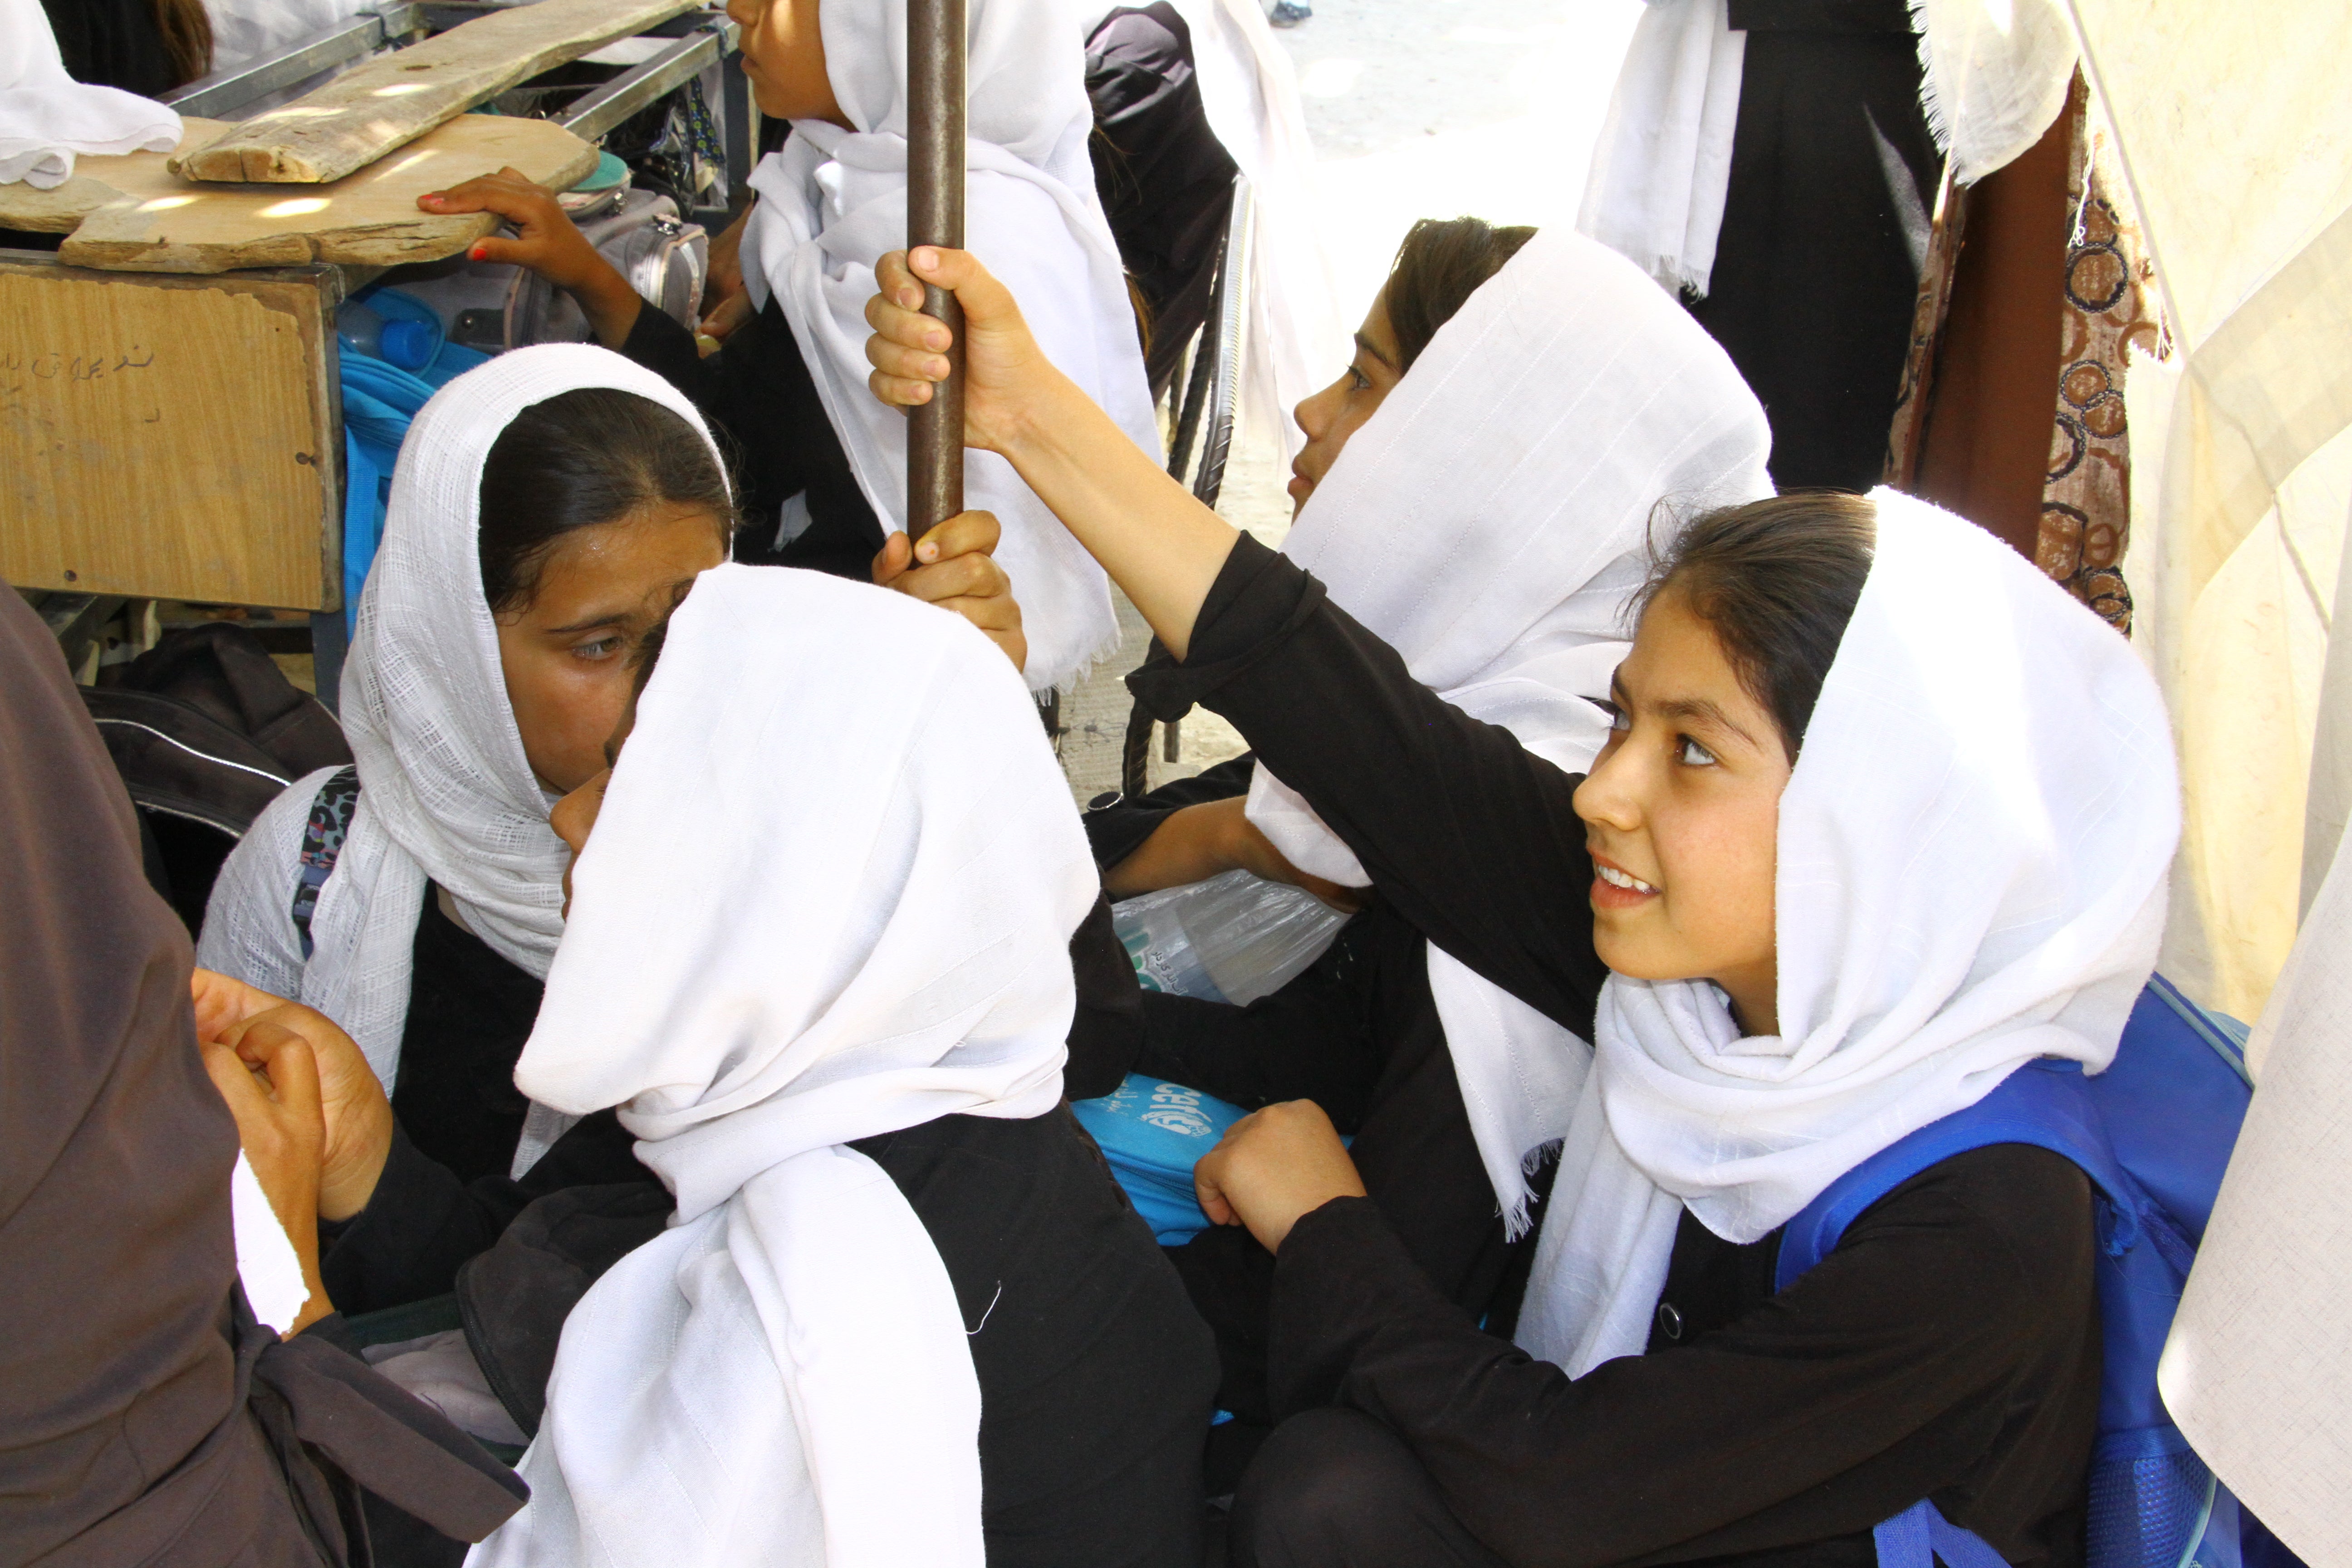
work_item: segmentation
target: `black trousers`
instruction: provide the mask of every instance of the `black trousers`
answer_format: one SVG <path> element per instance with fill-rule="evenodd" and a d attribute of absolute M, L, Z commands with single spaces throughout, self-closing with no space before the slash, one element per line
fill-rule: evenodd
<path fill-rule="evenodd" d="M 1504 1560 L 1478 1542 L 1451 1512 L 1431 1477 L 1405 1444 L 1381 1423 L 1355 1410 L 1322 1407 L 1286 1420 L 1259 1450 L 1236 1495 L 1228 1538 L 1228 1568 L 1506 1568 Z"/>

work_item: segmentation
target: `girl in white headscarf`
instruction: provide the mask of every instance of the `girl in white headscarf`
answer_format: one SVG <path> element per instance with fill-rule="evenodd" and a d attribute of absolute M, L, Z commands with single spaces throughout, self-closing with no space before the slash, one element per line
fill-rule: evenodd
<path fill-rule="evenodd" d="M 510 1081 L 562 925 L 561 878 L 568 855 L 546 820 L 551 803 L 606 766 L 603 746 L 628 696 L 627 656 L 700 572 L 725 560 L 733 514 L 721 458 L 693 404 L 663 378 L 601 348 L 550 344 L 502 355 L 450 384 L 423 409 L 404 444 L 381 551 L 362 599 L 340 706 L 357 764 L 298 780 L 265 811 L 226 863 L 207 908 L 199 963 L 267 994 L 304 1002 L 348 1030 L 382 1088 L 361 1096 L 351 1124 L 370 1127 L 330 1173 L 321 1212 L 343 1229 L 327 1255 L 329 1286 L 347 1310 L 366 1311 L 448 1291 L 457 1266 L 491 1243 L 530 1194 L 561 1185 L 643 1179 L 625 1133 L 606 1116 L 565 1141 L 563 1158 L 534 1170 L 569 1123 L 531 1107 Z"/>
<path fill-rule="evenodd" d="M 906 240 L 907 132 L 906 0 L 735 0 L 743 67 L 763 114 L 791 121 L 791 139 L 761 163 L 750 183 L 761 197 L 744 234 L 741 269 L 758 316 L 706 361 L 683 328 L 642 305 L 626 280 L 585 243 L 550 194 L 509 172 L 420 198 L 430 211 L 494 211 L 519 226 L 520 238 L 484 240 L 476 254 L 532 267 L 578 300 L 599 342 L 654 368 L 687 391 L 745 453 L 747 504 L 758 531 L 743 557 L 894 583 L 910 563 L 905 542 L 886 537 L 907 525 L 905 422 L 866 397 L 863 309 L 875 260 Z M 1034 300 L 1040 343 L 1106 409 L 1139 449 L 1158 454 L 1159 437 L 1122 266 L 1097 197 L 1087 143 L 1094 123 L 1084 87 L 1082 8 L 1073 0 L 970 0 L 966 238 Z M 1037 691 L 1068 684 L 1118 641 L 1107 580 L 1003 460 L 982 453 L 968 462 L 965 485 L 971 509 L 994 517 L 984 542 L 1018 602 L 1024 674 Z M 940 534 L 918 560 L 938 569 L 968 549 L 960 534 Z M 992 573 L 984 554 L 959 570 Z"/>
<path fill-rule="evenodd" d="M 517 1079 L 535 1099 L 577 1115 L 613 1106 L 678 1206 L 671 1227 L 604 1274 L 565 1324 L 542 1426 L 522 1463 L 532 1501 L 472 1559 L 480 1565 L 835 1564 L 835 1568 L 1198 1563 L 1199 1458 L 1213 1377 L 1206 1331 L 1060 1099 L 1074 990 L 1066 944 L 1097 891 L 1066 785 L 1020 684 L 969 628 L 873 590 L 809 574 L 728 566 L 705 575 L 673 619 L 614 769 L 558 806 L 557 825 L 579 847 L 569 928 Z"/>
<path fill-rule="evenodd" d="M 1359 336 L 1358 364 L 1298 414 L 1310 438 L 1292 489 L 1304 501 L 1283 554 L 1324 580 L 1335 601 L 1399 651 L 1418 680 L 1563 770 L 1583 772 L 1609 733 L 1605 699 L 1651 546 L 1700 510 L 1769 495 L 1765 416 L 1719 347 L 1631 264 L 1566 228 L 1528 237 L 1465 219 L 1416 226 Z M 1354 1136 L 1358 1167 L 1415 1259 L 1465 1311 L 1486 1313 L 1529 1225 L 1528 1156 L 1562 1134 L 1589 1058 L 1590 1019 L 1563 1026 L 1466 967 L 1386 905 L 1376 904 L 1349 927 L 1333 959 L 1245 1011 L 1165 996 L 1146 999 L 1150 1037 L 1139 1069 L 1247 1105 L 1315 1098 Z M 1242 761 L 1138 804 L 1088 816 L 1097 847 L 1146 813 L 1162 819 L 1105 878 L 1122 895 L 1244 865 L 1350 895 L 1371 880 L 1350 851 L 1271 770 Z M 1244 1235 L 1208 1232 L 1178 1262 L 1231 1354 L 1264 1342 L 1264 1258 Z M 1468 292 L 1488 256 L 1523 241 L 1500 271 Z M 1433 330 L 1430 319 L 1451 288 L 1464 290 Z M 1197 802 L 1166 813 L 1167 795 Z"/>
<path fill-rule="evenodd" d="M 561 879 L 568 853 L 548 825 L 550 803 L 604 767 L 601 746 L 627 699 L 626 655 L 699 573 L 725 559 L 732 511 L 722 462 L 692 405 L 657 376 L 595 347 L 556 345 L 516 351 L 451 382 L 420 413 L 402 447 L 381 550 L 362 599 L 342 679 L 341 714 L 357 764 L 298 779 L 263 813 L 222 868 L 198 945 L 200 965 L 321 1012 L 349 1033 L 390 1100 L 403 1135 L 322 1193 L 322 1215 L 337 1223 L 375 1210 L 329 1258 L 332 1293 L 353 1312 L 445 1291 L 457 1261 L 488 1241 L 517 1202 L 481 1215 L 482 1235 L 420 1276 L 361 1265 L 404 1225 L 470 1209 L 463 1184 L 527 1170 L 562 1129 L 544 1114 L 525 1130 L 530 1106 L 509 1081 L 562 928 Z M 604 1128 L 603 1165 L 628 1174 L 627 1140 Z"/>
<path fill-rule="evenodd" d="M 1413 1268 L 1319 1110 L 1278 1105 L 1243 1121 L 1195 1172 L 1205 1207 L 1276 1252 L 1268 1383 L 1288 1421 L 1260 1453 L 1235 1507 L 1237 1563 L 1612 1563 L 1666 1560 L 1862 1561 L 1874 1527 L 1927 1499 L 2009 1563 L 2065 1563 L 2078 1553 L 2102 1372 L 2093 1270 L 2100 1242 L 2089 1179 L 2069 1159 L 2027 1143 L 1986 1144 L 1927 1165 L 1853 1220 L 1819 1266 L 1780 1289 L 1780 1229 L 1858 1164 L 1982 1100 L 2024 1068 L 2105 1068 L 2154 959 L 2179 810 L 2165 714 L 2127 646 L 2023 560 L 1970 524 L 1895 493 L 1762 500 L 1694 522 L 1670 553 L 1612 688 L 1612 736 L 1583 779 L 1444 701 L 1305 574 L 1118 455 L 1108 425 L 1023 351 L 1017 307 L 969 257 L 931 251 L 912 259 L 962 299 L 973 345 L 966 437 L 1004 451 L 1129 593 L 1171 654 L 1142 683 L 1156 706 L 1201 700 L 1233 721 L 1436 946 L 1559 1024 L 1593 1006 L 1595 1058 L 1569 1113 L 1522 1310 L 1476 1323 Z M 908 263 L 881 268 L 876 390 L 896 403 L 922 401 L 935 367 L 910 320 Z"/>

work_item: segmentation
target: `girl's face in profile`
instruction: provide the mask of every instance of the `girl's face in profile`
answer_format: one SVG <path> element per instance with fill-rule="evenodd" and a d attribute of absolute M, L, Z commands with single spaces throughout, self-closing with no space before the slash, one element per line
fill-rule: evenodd
<path fill-rule="evenodd" d="M 740 30 L 739 46 L 742 68 L 761 114 L 773 118 L 825 120 L 846 125 L 830 83 L 819 22 L 819 0 L 728 0 L 726 11 Z"/>
<path fill-rule="evenodd" d="M 1711 979 L 1727 993 L 1747 1035 L 1777 1034 L 1775 907 L 1778 807 L 1793 766 L 1772 713 L 1747 690 L 1710 628 L 1671 584 L 1647 607 L 1633 647 L 1612 681 L 1612 732 L 1574 799 L 1597 872 L 1591 890 L 1596 952 L 1613 972 L 1643 981 Z"/>
<path fill-rule="evenodd" d="M 544 787 L 567 795 L 607 767 L 604 749 L 629 700 L 633 681 L 629 655 L 647 630 L 666 618 L 698 574 L 722 563 L 726 553 L 721 525 L 705 509 L 678 503 L 656 503 L 613 522 L 577 529 L 562 536 L 540 566 L 533 593 L 524 607 L 495 617 L 505 685 L 529 763 Z"/>
<path fill-rule="evenodd" d="M 1308 439 L 1293 464 L 1294 476 L 1287 488 L 1296 510 L 1303 505 L 1354 433 L 1370 417 L 1402 377 L 1401 358 L 1388 314 L 1385 287 L 1371 307 L 1355 338 L 1356 352 L 1348 368 L 1335 383 L 1297 405 L 1295 419 Z"/>

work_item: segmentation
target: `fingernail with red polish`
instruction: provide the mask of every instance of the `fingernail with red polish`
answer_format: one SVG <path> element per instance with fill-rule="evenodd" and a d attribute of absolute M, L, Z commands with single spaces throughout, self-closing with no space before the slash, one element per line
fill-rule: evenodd
<path fill-rule="evenodd" d="M 478 243 L 470 248 L 469 258 L 476 261 L 484 260 L 486 254 L 486 247 Z"/>

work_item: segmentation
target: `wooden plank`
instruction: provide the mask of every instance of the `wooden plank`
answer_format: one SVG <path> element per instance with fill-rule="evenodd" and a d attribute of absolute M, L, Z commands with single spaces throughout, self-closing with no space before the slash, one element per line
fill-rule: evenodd
<path fill-rule="evenodd" d="M 30 231 L 71 234 L 88 216 L 104 205 L 129 198 L 143 201 L 208 188 L 192 186 L 169 172 L 166 165 L 173 152 L 141 152 L 117 156 L 79 156 L 74 175 L 52 190 L 39 191 L 24 183 L 0 185 L 0 226 Z M 231 128 L 231 122 L 184 117 L 180 150 L 201 144 Z"/>
<path fill-rule="evenodd" d="M 327 342 L 338 282 L 329 268 L 215 279 L 131 277 L 82 271 L 26 252 L 0 252 L 0 577 L 19 587 L 314 609 L 340 603 L 340 441 Z"/>
<path fill-rule="evenodd" d="M 594 169 L 598 155 L 595 147 L 550 121 L 490 115 L 463 115 L 389 158 L 331 185 L 290 192 L 285 185 L 194 185 L 168 174 L 159 154 L 80 161 L 88 179 L 118 188 L 114 198 L 86 212 L 59 253 L 69 263 L 109 270 L 201 273 L 320 261 L 381 267 L 438 260 L 457 254 L 499 226 L 493 214 L 436 215 L 418 210 L 417 196 L 509 165 L 555 189 L 568 188 Z M 12 222 L 5 198 L 0 196 L 0 225 Z"/>
<path fill-rule="evenodd" d="M 197 151 L 173 154 L 173 171 L 204 181 L 321 184 L 348 175 L 520 81 L 691 8 L 696 0 L 537 0 L 464 24 L 408 48 L 357 67 L 294 102 L 256 116 Z"/>

